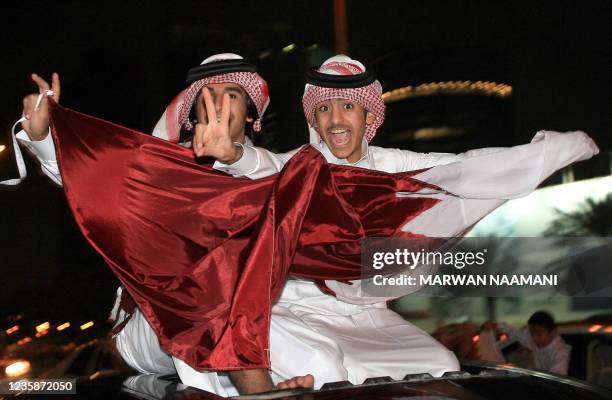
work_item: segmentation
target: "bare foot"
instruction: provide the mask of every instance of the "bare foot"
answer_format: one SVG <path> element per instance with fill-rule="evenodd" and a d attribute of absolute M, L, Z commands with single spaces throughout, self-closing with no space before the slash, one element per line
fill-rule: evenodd
<path fill-rule="evenodd" d="M 303 376 L 297 376 L 286 380 L 277 384 L 276 387 L 280 390 L 284 389 L 303 388 L 312 389 L 314 385 L 314 378 L 312 374 L 308 374 Z"/>
<path fill-rule="evenodd" d="M 230 371 L 228 374 L 232 382 L 240 394 L 251 394 L 269 391 L 275 389 L 269 373 L 267 369 L 252 369 L 250 370 L 244 370 Z"/>

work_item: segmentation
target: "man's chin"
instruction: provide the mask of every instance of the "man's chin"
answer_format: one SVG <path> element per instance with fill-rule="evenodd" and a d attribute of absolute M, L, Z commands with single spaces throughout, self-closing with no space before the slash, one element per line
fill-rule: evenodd
<path fill-rule="evenodd" d="M 338 159 L 346 159 L 351 155 L 351 151 L 349 150 L 342 150 L 330 149 L 333 155 Z"/>
<path fill-rule="evenodd" d="M 354 143 L 350 142 L 343 144 L 338 145 L 332 141 L 326 141 L 327 147 L 336 158 L 341 159 L 345 159 L 349 157 L 354 152 L 355 148 Z"/>

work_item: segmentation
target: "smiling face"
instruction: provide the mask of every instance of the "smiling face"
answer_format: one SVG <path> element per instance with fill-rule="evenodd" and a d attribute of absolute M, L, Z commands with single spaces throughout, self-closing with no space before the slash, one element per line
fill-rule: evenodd
<path fill-rule="evenodd" d="M 363 155 L 361 146 L 365 131 L 367 125 L 373 123 L 375 119 L 375 115 L 367 111 L 359 104 L 353 101 L 345 99 L 336 98 L 320 102 L 315 108 L 315 118 L 316 124 L 314 127 L 335 157 L 346 160 L 351 163 L 359 161 Z"/>
<path fill-rule="evenodd" d="M 245 139 L 245 123 L 254 121 L 248 116 L 247 103 L 247 95 L 245 91 L 241 86 L 234 83 L 218 83 L 214 84 L 209 84 L 205 86 L 209 90 L 213 100 L 218 118 L 220 117 L 224 93 L 228 93 L 230 100 L 230 136 L 234 142 L 244 143 Z M 195 102 L 196 112 L 196 117 L 198 121 L 208 121 L 207 116 L 205 103 L 201 91 Z"/>

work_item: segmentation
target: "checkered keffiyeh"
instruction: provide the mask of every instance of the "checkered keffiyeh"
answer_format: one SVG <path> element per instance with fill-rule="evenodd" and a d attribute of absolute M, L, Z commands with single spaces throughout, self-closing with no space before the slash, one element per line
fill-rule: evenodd
<path fill-rule="evenodd" d="M 267 83 L 258 73 L 244 71 L 246 72 L 228 72 L 210 76 L 194 82 L 186 89 L 182 91 L 172 100 L 155 126 L 152 133 L 156 137 L 176 143 L 179 142 L 181 128 L 191 129 L 192 125 L 189 119 L 189 114 L 201 88 L 208 84 L 221 83 L 234 83 L 241 86 L 247 93 L 256 106 L 258 117 L 254 122 L 254 130 L 259 132 L 261 128 L 261 121 L 270 100 Z M 200 65 L 226 60 L 242 60 L 241 56 L 231 53 L 223 53 L 211 56 L 204 60 Z"/>
<path fill-rule="evenodd" d="M 379 82 L 376 81 L 366 86 L 354 88 L 331 88 L 315 86 L 310 84 L 306 85 L 302 101 L 304 113 L 308 123 L 311 127 L 315 125 L 315 110 L 317 105 L 324 101 L 336 98 L 346 99 L 358 103 L 368 111 L 374 114 L 376 118 L 372 124 L 366 125 L 365 136 L 369 143 L 375 135 L 377 130 L 384 122 L 385 112 L 385 105 L 382 99 L 382 88 Z M 317 72 L 334 75 L 355 75 L 365 72 L 365 67 L 360 63 L 351 59 L 346 56 L 335 56 L 324 62 Z"/>
<path fill-rule="evenodd" d="M 269 103 L 269 94 L 266 81 L 256 73 L 250 72 L 233 72 L 209 77 L 197 81 L 191 84 L 185 91 L 183 97 L 183 101 L 178 111 L 178 120 L 179 126 L 183 126 L 188 129 L 192 129 L 192 124 L 188 119 L 191 108 L 199 93 L 203 87 L 210 84 L 229 83 L 234 83 L 242 87 L 246 92 L 254 103 L 259 117 L 254 122 L 253 129 L 258 132 L 261 130 L 261 120 L 266 108 Z"/>

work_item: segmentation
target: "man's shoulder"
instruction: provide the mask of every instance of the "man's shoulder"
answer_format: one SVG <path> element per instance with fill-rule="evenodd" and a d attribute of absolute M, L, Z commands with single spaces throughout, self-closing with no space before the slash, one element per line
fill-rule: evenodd
<path fill-rule="evenodd" d="M 369 150 L 373 155 L 390 156 L 388 155 L 414 156 L 418 156 L 425 153 L 420 153 L 408 150 L 396 148 L 391 148 L 375 146 L 369 146 Z"/>
<path fill-rule="evenodd" d="M 561 351 L 569 353 L 571 350 L 572 346 L 570 345 L 559 335 L 558 337 L 557 344 L 557 351 Z"/>
<path fill-rule="evenodd" d="M 397 172 L 421 169 L 453 163 L 461 159 L 461 155 L 449 153 L 439 153 L 433 152 L 425 153 L 393 148 L 386 148 L 371 146 L 370 151 L 375 161 L 376 165 L 386 165 L 390 167 L 394 164 Z"/>
<path fill-rule="evenodd" d="M 542 348 L 537 349 L 543 354 L 547 354 L 548 356 L 557 358 L 560 357 L 568 357 L 571 352 L 571 345 L 567 344 L 561 336 L 556 336 L 550 344 Z"/>
<path fill-rule="evenodd" d="M 369 151 L 374 161 L 376 168 L 388 172 L 400 172 L 411 169 L 419 168 L 424 154 L 396 148 L 387 148 L 375 146 L 369 146 Z"/>

